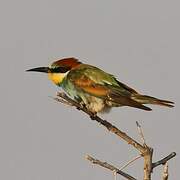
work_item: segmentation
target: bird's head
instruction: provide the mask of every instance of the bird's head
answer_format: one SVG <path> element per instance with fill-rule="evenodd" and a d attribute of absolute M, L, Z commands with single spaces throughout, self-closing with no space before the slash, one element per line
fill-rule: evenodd
<path fill-rule="evenodd" d="M 48 67 L 39 67 L 27 70 L 28 71 L 40 72 L 47 73 L 50 80 L 52 80 L 56 85 L 60 85 L 61 84 L 63 80 L 69 72 L 70 71 L 75 68 L 82 63 L 77 60 L 78 59 L 72 58 L 65 58 L 54 62 Z"/>

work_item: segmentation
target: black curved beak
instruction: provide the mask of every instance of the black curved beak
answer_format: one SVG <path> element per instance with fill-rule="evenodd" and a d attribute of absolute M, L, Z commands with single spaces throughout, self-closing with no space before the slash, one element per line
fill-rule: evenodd
<path fill-rule="evenodd" d="M 48 68 L 50 67 L 40 67 L 36 68 L 33 68 L 25 71 L 30 71 L 39 72 L 48 73 L 50 69 Z"/>

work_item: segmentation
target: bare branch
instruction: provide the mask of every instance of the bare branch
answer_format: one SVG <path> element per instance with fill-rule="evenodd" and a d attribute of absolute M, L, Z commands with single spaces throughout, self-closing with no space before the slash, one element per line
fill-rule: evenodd
<path fill-rule="evenodd" d="M 115 134 L 119 137 L 125 141 L 129 144 L 136 148 L 142 155 L 144 158 L 144 180 L 149 180 L 151 179 L 152 165 L 152 156 L 153 152 L 152 148 L 151 148 L 147 146 L 142 145 L 129 136 L 127 134 L 120 130 L 116 127 L 110 123 L 108 121 L 104 120 L 98 116 L 87 109 L 86 107 L 82 106 L 81 105 L 81 104 L 75 101 L 69 97 L 64 93 L 57 93 L 57 97 L 59 97 L 65 100 L 71 104 L 71 105 L 76 107 L 77 109 L 82 111 L 89 115 L 91 119 L 96 121 L 107 128 L 109 131 Z M 54 99 L 57 100 L 58 102 L 58 99 Z"/>
<path fill-rule="evenodd" d="M 147 145 L 143 147 L 145 147 L 145 152 L 142 154 L 144 158 L 144 180 L 151 180 L 152 166 L 152 162 L 153 150 L 150 146 L 149 148 Z"/>
<path fill-rule="evenodd" d="M 163 165 L 168 161 L 176 156 L 176 154 L 177 153 L 173 152 L 164 158 L 152 164 L 152 168 L 154 168 L 160 165 Z"/>
<path fill-rule="evenodd" d="M 69 97 L 64 93 L 60 92 L 58 92 L 56 98 L 54 98 L 56 101 L 67 104 L 68 105 L 73 106 L 87 114 L 91 119 L 96 121 L 107 128 L 110 132 L 115 134 L 120 138 L 127 142 L 127 143 L 131 145 L 138 150 L 144 159 L 144 180 L 150 180 L 151 178 L 152 169 L 161 164 L 165 164 L 169 159 L 173 158 L 176 154 L 177 153 L 173 153 L 168 156 L 165 158 L 155 163 L 152 163 L 153 149 L 150 147 L 146 145 L 145 140 L 142 129 L 138 122 L 136 122 L 137 126 L 138 126 L 138 130 L 143 142 L 143 145 L 142 145 L 135 140 L 129 136 L 124 132 L 120 130 L 116 127 L 110 123 L 108 121 L 104 120 L 95 114 L 90 111 L 84 106 L 82 106 L 82 104 L 75 101 Z"/>
<path fill-rule="evenodd" d="M 85 158 L 91 162 L 91 163 L 96 164 L 100 166 L 110 170 L 114 172 L 112 173 L 117 173 L 129 180 L 137 180 L 135 178 L 120 170 L 114 166 L 106 162 L 103 162 L 88 155 L 87 154 Z"/>
<path fill-rule="evenodd" d="M 168 180 L 169 175 L 168 172 L 168 163 L 166 162 L 163 169 L 163 173 L 162 180 Z"/>

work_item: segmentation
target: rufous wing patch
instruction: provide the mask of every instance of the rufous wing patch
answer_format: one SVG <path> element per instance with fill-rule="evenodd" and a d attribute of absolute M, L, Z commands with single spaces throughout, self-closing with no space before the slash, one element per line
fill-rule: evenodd
<path fill-rule="evenodd" d="M 107 96 L 109 92 L 109 90 L 108 89 L 101 86 L 85 86 L 81 88 L 88 93 L 89 93 L 96 96 Z"/>
<path fill-rule="evenodd" d="M 85 75 L 84 77 L 76 79 L 75 84 L 77 86 L 83 90 L 84 91 L 95 96 L 107 96 L 109 92 L 109 89 L 101 85 L 97 84 L 89 78 L 88 79 Z"/>

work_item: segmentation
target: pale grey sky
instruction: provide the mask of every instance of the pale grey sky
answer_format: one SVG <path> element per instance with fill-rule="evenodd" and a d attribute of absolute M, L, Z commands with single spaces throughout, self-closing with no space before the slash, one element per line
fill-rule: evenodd
<path fill-rule="evenodd" d="M 97 66 L 115 75 L 118 79 L 145 94 L 171 100 L 176 102 L 176 107 L 172 109 L 152 106 L 153 112 L 147 112 L 130 108 L 116 108 L 104 117 L 139 141 L 135 121 L 139 121 L 143 127 L 148 144 L 154 148 L 154 160 L 156 161 L 174 151 L 180 154 L 179 133 L 179 119 L 180 113 L 179 109 L 180 95 L 179 75 L 180 59 L 180 20 L 179 1 L 158 0 L 144 1 L 137 0 L 133 1 L 117 0 L 106 1 L 68 0 L 54 0 L 50 1 L 44 0 L 18 0 L 14 1 L 6 0 L 0 0 L 0 28 L 1 92 L 0 96 L 1 102 L 0 137 L 0 179 L 5 180 L 66 180 L 75 179 L 82 180 L 86 179 L 90 180 L 101 179 L 112 180 L 112 173 L 99 167 L 93 166 L 84 159 L 85 154 L 89 154 L 120 167 L 126 162 L 138 155 L 138 152 L 94 122 L 90 121 L 88 117 L 74 109 L 54 102 L 49 96 L 54 96 L 58 88 L 50 82 L 44 74 L 36 73 L 25 73 L 25 70 L 33 67 L 49 65 L 52 61 L 65 57 L 73 56 L 78 58 L 83 62 Z M 175 180 L 180 176 L 179 165 L 179 156 L 169 162 L 170 179 Z M 141 159 L 125 171 L 140 179 L 143 172 Z M 161 166 L 153 172 L 153 179 L 160 179 Z M 123 178 L 118 175 L 118 180 Z"/>

